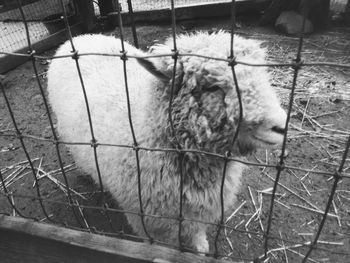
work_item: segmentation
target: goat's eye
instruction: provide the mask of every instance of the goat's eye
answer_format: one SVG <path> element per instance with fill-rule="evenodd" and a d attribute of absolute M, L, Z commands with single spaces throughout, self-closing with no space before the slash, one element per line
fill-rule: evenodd
<path fill-rule="evenodd" d="M 211 86 L 209 87 L 202 87 L 202 91 L 207 92 L 215 92 L 221 89 L 219 86 Z"/>

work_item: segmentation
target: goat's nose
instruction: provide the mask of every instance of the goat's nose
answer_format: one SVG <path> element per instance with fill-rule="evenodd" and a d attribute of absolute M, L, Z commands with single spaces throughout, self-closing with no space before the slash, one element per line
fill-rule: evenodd
<path fill-rule="evenodd" d="M 285 124 L 286 126 L 287 115 L 285 111 L 280 107 L 275 107 L 269 112 L 267 120 L 270 125 L 271 131 L 275 133 L 283 135 L 286 133 L 286 129 Z"/>
<path fill-rule="evenodd" d="M 286 130 L 284 127 L 276 126 L 274 126 L 270 129 L 272 129 L 272 131 L 280 134 L 283 135 L 285 134 Z"/>

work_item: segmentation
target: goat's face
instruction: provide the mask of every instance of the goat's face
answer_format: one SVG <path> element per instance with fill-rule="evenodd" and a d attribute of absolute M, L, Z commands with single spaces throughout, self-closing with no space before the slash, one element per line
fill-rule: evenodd
<path fill-rule="evenodd" d="M 270 85 L 266 69 L 237 65 L 234 70 L 237 77 L 238 90 L 241 98 L 242 116 L 240 117 L 241 110 L 232 68 L 227 63 L 203 59 L 201 63 L 201 70 L 195 72 L 184 65 L 184 74 L 182 84 L 174 103 L 179 105 L 174 114 L 181 116 L 183 122 L 186 112 L 188 116 L 188 127 L 178 125 L 184 130 L 189 130 L 196 140 L 197 146 L 206 150 L 212 150 L 216 152 L 232 151 L 234 134 L 238 131 L 237 143 L 240 154 L 246 154 L 257 148 L 263 147 L 268 148 L 275 147 L 281 144 L 285 133 L 286 113 L 281 107 L 274 90 Z M 193 65 L 193 62 L 188 64 Z"/>
<path fill-rule="evenodd" d="M 177 136 L 185 148 L 193 148 L 221 153 L 239 150 L 240 154 L 246 154 L 257 148 L 264 147 L 274 147 L 282 143 L 285 131 L 286 113 L 281 107 L 274 90 L 270 85 L 269 75 L 266 68 L 246 66 L 239 64 L 234 67 L 234 72 L 228 62 L 193 56 L 181 56 L 177 64 L 172 114 Z M 225 41 L 229 43 L 229 34 L 221 32 L 211 35 L 203 33 L 190 36 L 183 36 L 179 38 L 180 53 L 191 53 L 225 59 L 229 56 L 229 49 L 224 49 L 221 42 Z M 265 51 L 261 49 L 258 42 L 239 38 L 235 45 L 237 60 L 256 63 L 265 63 Z M 149 71 L 165 83 L 165 93 L 169 93 L 174 62 L 171 58 L 166 57 L 161 59 L 146 61 L 139 60 Z M 156 53 L 169 53 L 169 46 L 155 46 Z M 237 147 L 234 146 L 233 139 L 238 127 Z M 238 88 L 241 99 L 240 101 L 237 92 Z M 240 106 L 241 100 L 242 112 Z"/>
<path fill-rule="evenodd" d="M 253 149 L 261 147 L 268 148 L 275 147 L 281 144 L 285 135 L 286 113 L 282 108 L 274 90 L 270 85 L 268 74 L 266 68 L 256 68 L 238 65 L 235 69 L 237 76 L 237 81 L 241 98 L 243 111 L 238 140 L 238 145 L 241 153 L 246 153 Z M 225 101 L 227 105 L 229 118 L 234 121 L 236 128 L 239 121 L 239 113 L 240 109 L 237 97 L 237 93 L 234 85 L 227 93 Z"/>
<path fill-rule="evenodd" d="M 285 133 L 286 118 L 287 116 L 284 110 L 280 106 L 275 94 L 269 90 L 268 86 L 263 89 L 256 90 L 255 96 L 247 96 L 245 91 L 242 91 L 243 116 L 240 127 L 238 139 L 238 144 L 240 152 L 243 154 L 247 153 L 257 148 L 274 148 L 281 144 L 282 144 Z M 240 120 L 237 117 L 237 109 L 236 109 L 232 116 L 235 120 L 235 124 Z M 267 96 L 263 93 L 268 93 L 270 96 Z"/>

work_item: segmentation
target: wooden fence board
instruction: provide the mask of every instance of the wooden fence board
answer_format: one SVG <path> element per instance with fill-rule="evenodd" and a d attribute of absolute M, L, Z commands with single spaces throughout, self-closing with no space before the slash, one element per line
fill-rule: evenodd
<path fill-rule="evenodd" d="M 231 14 L 231 2 L 223 2 L 219 3 L 212 3 L 198 4 L 187 6 L 181 6 L 175 8 L 176 20 L 178 21 L 182 20 L 203 18 L 222 17 L 229 17 Z M 161 9 L 142 11 L 134 11 L 134 18 L 135 22 L 144 22 L 171 21 L 171 8 L 165 8 Z M 271 1 L 269 0 L 236 0 L 236 13 L 240 13 L 251 9 L 262 10 L 266 8 Z M 122 13 L 123 24 L 126 25 L 130 24 L 131 20 L 129 15 L 126 11 Z M 113 12 L 108 16 L 112 16 L 115 21 L 112 21 L 112 24 L 117 24 L 118 16 L 117 12 Z"/>
<path fill-rule="evenodd" d="M 220 260 L 188 253 L 182 253 L 177 250 L 164 247 L 103 236 L 56 226 L 49 224 L 35 222 L 24 218 L 0 215 L 0 258 L 2 263 L 45 263 L 85 263 L 108 262 L 143 263 L 149 262 L 166 263 L 229 263 L 226 261 Z"/>

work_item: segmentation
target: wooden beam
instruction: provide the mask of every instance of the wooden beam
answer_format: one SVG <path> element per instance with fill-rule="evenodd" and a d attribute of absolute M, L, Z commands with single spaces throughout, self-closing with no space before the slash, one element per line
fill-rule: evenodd
<path fill-rule="evenodd" d="M 179 21 L 189 19 L 207 18 L 214 17 L 229 17 L 231 14 L 231 2 L 225 2 L 221 3 L 215 3 L 197 4 L 185 6 L 177 7 L 175 8 L 176 20 Z M 146 22 L 171 21 L 171 12 L 170 8 L 164 8 L 155 10 L 141 11 L 134 12 L 134 22 Z M 236 13 L 241 13 L 251 9 L 262 10 L 266 8 L 271 1 L 269 0 L 236 0 Z M 131 24 L 131 19 L 129 14 L 125 12 L 122 13 L 123 24 L 127 25 Z M 108 14 L 116 20 L 113 24 L 117 24 L 118 16 L 118 12 Z"/>
<path fill-rule="evenodd" d="M 84 32 L 88 32 L 92 30 L 95 26 L 95 16 L 93 2 L 92 0 L 74 0 L 75 3 L 78 10 L 78 14 L 83 24 L 83 28 Z"/>
<path fill-rule="evenodd" d="M 98 3 L 100 11 L 100 15 L 103 16 L 107 16 L 108 13 L 114 12 L 116 11 L 115 0 L 98 0 Z"/>
<path fill-rule="evenodd" d="M 32 46 L 36 53 L 41 53 L 47 50 L 57 46 L 64 42 L 67 38 L 67 33 L 65 29 L 57 32 L 33 44 Z M 10 55 L 6 55 L 0 58 L 0 74 L 6 73 L 8 71 L 24 63 L 29 60 L 29 57 Z M 79 34 L 83 31 L 82 24 L 78 23 L 79 24 L 71 25 L 71 29 L 73 36 Z M 14 53 L 27 54 L 28 48 L 29 47 L 25 47 L 21 49 L 13 52 Z"/>
<path fill-rule="evenodd" d="M 2 263 L 36 263 L 40 262 L 51 263 L 64 263 L 71 262 L 78 263 L 82 262 L 87 263 L 97 263 L 95 262 L 114 263 L 122 262 L 129 263 L 144 263 L 148 262 L 169 263 L 229 263 L 225 261 L 188 253 L 183 253 L 176 250 L 156 245 L 152 245 L 98 235 L 64 228 L 53 225 L 36 222 L 22 218 L 0 215 L 0 258 Z"/>

